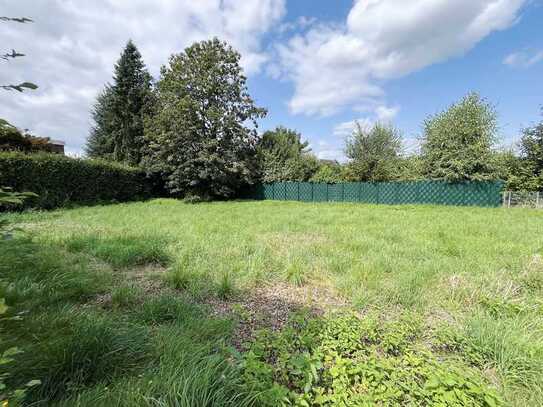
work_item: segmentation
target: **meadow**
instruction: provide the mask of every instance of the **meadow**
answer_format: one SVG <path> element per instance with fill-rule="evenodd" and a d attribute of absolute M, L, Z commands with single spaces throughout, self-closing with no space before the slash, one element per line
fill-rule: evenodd
<path fill-rule="evenodd" d="M 9 383 L 19 385 L 38 378 L 42 384 L 29 390 L 26 405 L 90 406 L 156 406 L 321 405 L 430 404 L 439 401 L 446 405 L 543 405 L 543 211 L 518 209 L 404 205 L 400 206 L 266 201 L 240 201 L 188 204 L 170 198 L 143 202 L 2 215 L 16 229 L 11 239 L 0 241 L 1 297 L 6 298 L 11 319 L 3 322 L 1 347 L 18 346 L 22 351 L 10 367 Z"/>

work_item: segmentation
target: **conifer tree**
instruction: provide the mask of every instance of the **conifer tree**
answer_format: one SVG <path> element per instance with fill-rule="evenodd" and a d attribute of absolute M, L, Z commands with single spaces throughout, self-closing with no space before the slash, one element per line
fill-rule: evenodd
<path fill-rule="evenodd" d="M 98 97 L 92 112 L 94 123 L 87 144 L 87 154 L 92 157 L 98 157 L 111 159 L 133 165 L 139 164 L 141 160 L 142 148 L 144 143 L 143 132 L 143 117 L 151 95 L 152 78 L 146 68 L 141 55 L 134 43 L 130 39 L 115 66 L 115 71 L 112 85 L 108 84 Z"/>

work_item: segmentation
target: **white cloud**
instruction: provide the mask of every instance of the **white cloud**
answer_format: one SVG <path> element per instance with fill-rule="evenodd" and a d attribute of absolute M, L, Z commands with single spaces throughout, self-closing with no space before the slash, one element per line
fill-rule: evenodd
<path fill-rule="evenodd" d="M 341 138 L 345 138 L 351 135 L 355 128 L 357 123 L 363 128 L 369 128 L 373 126 L 374 122 L 368 118 L 361 118 L 350 121 L 343 122 L 336 125 L 333 130 L 333 136 Z"/>
<path fill-rule="evenodd" d="M 318 152 L 316 157 L 322 160 L 335 160 L 339 162 L 344 162 L 345 158 L 344 151 L 340 149 L 332 149 L 328 150 L 323 150 Z"/>
<path fill-rule="evenodd" d="M 134 39 L 152 73 L 157 77 L 160 65 L 166 64 L 171 53 L 180 51 L 193 42 L 217 36 L 227 41 L 241 53 L 243 67 L 248 75 L 258 73 L 269 58 L 262 45 L 263 35 L 273 29 L 285 14 L 285 0 L 162 0 L 98 1 L 54 0 L 21 0 L 3 3 L 2 15 L 31 17 L 36 21 L 30 24 L 0 23 L 0 35 L 4 47 L 25 53 L 26 57 L 18 58 L 7 63 L 0 62 L 0 84 L 30 81 L 39 84 L 39 89 L 25 94 L 0 92 L 0 116 L 18 126 L 32 129 L 38 134 L 66 141 L 68 151 L 79 152 L 89 130 L 89 111 L 97 93 L 112 76 L 113 66 L 128 39 Z"/>
<path fill-rule="evenodd" d="M 382 105 L 377 107 L 375 111 L 378 121 L 385 122 L 389 122 L 393 120 L 399 112 L 400 111 L 400 107 L 399 106 L 395 106 L 389 107 L 385 105 Z"/>
<path fill-rule="evenodd" d="M 465 53 L 493 31 L 505 29 L 517 21 L 519 12 L 526 0 L 368 0 L 356 0 L 345 22 L 339 25 L 322 24 L 316 25 L 305 34 L 293 36 L 287 44 L 278 45 L 277 50 L 281 63 L 282 75 L 295 83 L 295 92 L 288 105 L 293 113 L 329 115 L 353 104 L 362 105 L 378 103 L 383 94 L 381 83 L 386 80 L 403 76 L 428 66 Z"/>
<path fill-rule="evenodd" d="M 543 61 L 543 50 L 538 51 L 522 50 L 524 51 L 514 52 L 508 55 L 504 58 L 503 63 L 512 67 L 521 68 L 527 68 L 539 62 Z"/>

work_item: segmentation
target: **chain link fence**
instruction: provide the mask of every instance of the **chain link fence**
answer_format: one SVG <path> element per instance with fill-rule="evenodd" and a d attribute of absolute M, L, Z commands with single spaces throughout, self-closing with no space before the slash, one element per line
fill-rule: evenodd
<path fill-rule="evenodd" d="M 517 207 L 532 208 L 543 209 L 543 192 L 519 191 L 504 191 L 502 195 L 502 203 L 504 207 Z"/>
<path fill-rule="evenodd" d="M 286 200 L 312 202 L 357 202 L 381 204 L 425 204 L 499 207 L 502 203 L 503 182 L 473 182 L 451 183 L 439 181 L 413 181 L 411 182 L 384 182 L 376 183 L 360 182 L 331 184 L 323 183 L 293 182 L 279 182 L 260 185 L 249 192 L 246 197 L 254 199 Z"/>

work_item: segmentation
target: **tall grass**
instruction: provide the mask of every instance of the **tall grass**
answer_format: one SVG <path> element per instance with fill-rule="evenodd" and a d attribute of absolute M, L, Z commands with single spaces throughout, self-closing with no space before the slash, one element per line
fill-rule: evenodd
<path fill-rule="evenodd" d="M 161 199 L 146 202 L 2 216 L 25 229 L 26 236 L 0 243 L 1 296 L 6 297 L 12 313 L 27 311 L 22 321 L 10 321 L 2 332 L 2 346 L 16 344 L 24 349 L 14 381 L 41 379 L 44 383 L 31 397 L 45 405 L 57 402 L 72 405 L 250 405 L 251 395 L 242 390 L 223 350 L 228 344 L 231 322 L 207 316 L 206 309 L 194 304 L 196 297 L 217 296 L 227 299 L 263 284 L 286 283 L 308 290 L 323 286 L 361 310 L 374 310 L 385 317 L 406 310 L 420 315 L 428 326 L 451 321 L 460 324 L 466 338 L 483 354 L 487 369 L 493 370 L 510 405 L 543 405 L 542 370 L 543 323 L 541 313 L 543 262 L 543 212 L 529 209 L 473 208 L 277 202 L 224 202 L 190 206 L 174 200 Z M 489 297 L 517 305 L 489 310 Z M 115 360 L 115 369 L 100 364 L 102 358 Z M 155 273 L 156 284 L 150 287 L 141 283 Z M 156 290 L 162 280 L 166 287 Z"/>

